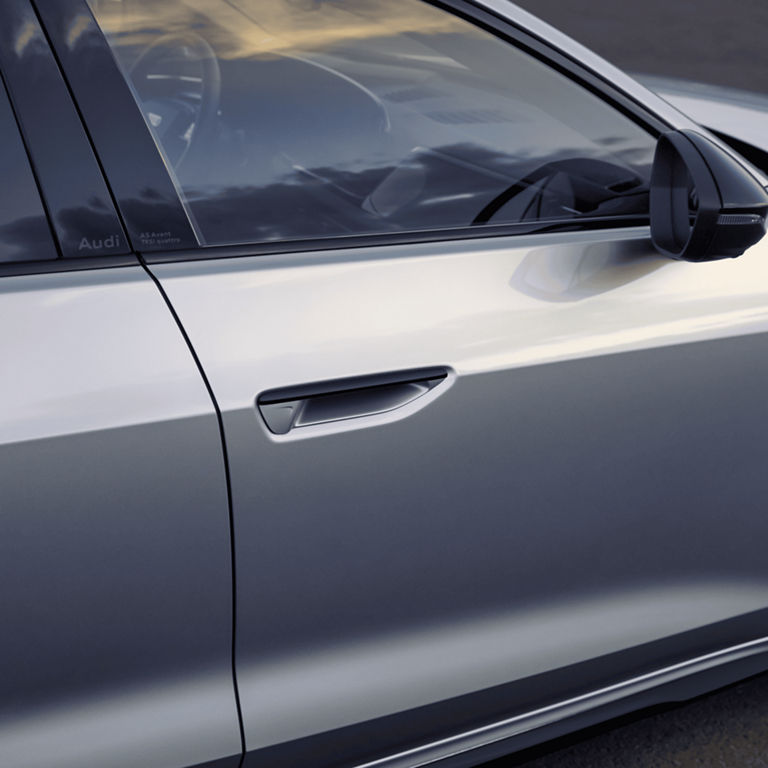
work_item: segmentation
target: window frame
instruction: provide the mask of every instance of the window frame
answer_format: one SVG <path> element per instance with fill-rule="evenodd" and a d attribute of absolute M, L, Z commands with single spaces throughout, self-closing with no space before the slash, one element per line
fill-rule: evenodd
<path fill-rule="evenodd" d="M 130 248 L 94 152 L 51 49 L 29 0 L 7 0 L 0 7 L 0 66 L 8 95 L 55 240 L 59 259 L 71 259 L 130 254 Z M 100 217 L 93 220 L 79 212 L 97 209 Z"/>
<path fill-rule="evenodd" d="M 36 215 L 42 214 L 44 218 L 49 242 L 49 248 L 54 257 L 47 259 L 40 259 L 32 262 L 12 260 L 0 262 L 0 267 L 4 270 L 9 268 L 13 269 L 17 264 L 44 264 L 61 259 L 60 249 L 52 229 L 50 216 L 35 173 L 31 161 L 28 148 L 2 72 L 0 70 L 0 123 L 9 129 L 8 144 L 4 149 L 0 149 L 0 153 L 5 158 L 9 156 L 13 158 L 11 162 L 21 161 L 24 167 L 25 183 L 29 184 L 28 190 L 36 192 L 36 200 L 39 204 L 39 211 Z"/>
<path fill-rule="evenodd" d="M 318 238 L 217 245 L 199 245 L 170 174 L 137 106 L 129 85 L 118 65 L 106 37 L 96 21 L 86 0 L 32 0 L 36 6 L 74 98 L 88 127 L 93 144 L 122 215 L 133 249 L 148 263 L 315 251 L 510 236 L 557 231 L 649 227 L 648 217 L 602 217 L 524 222 L 477 227 L 455 227 L 380 234 L 343 235 Z M 654 139 L 673 126 L 662 117 L 596 72 L 521 26 L 467 0 L 420 0 L 473 24 L 537 59 L 603 100 L 645 130 Z M 156 199 L 172 210 L 179 243 L 172 246 L 141 246 L 141 230 L 127 213 L 131 199 L 142 193 Z M 88 25 L 89 45 L 81 49 L 66 44 L 68 30 L 85 26 Z M 94 55 L 98 57 L 100 74 L 94 81 L 91 69 Z M 158 210 L 156 231 L 169 231 L 160 219 L 167 220 Z M 134 171 L 135 167 L 142 168 L 140 181 Z"/>

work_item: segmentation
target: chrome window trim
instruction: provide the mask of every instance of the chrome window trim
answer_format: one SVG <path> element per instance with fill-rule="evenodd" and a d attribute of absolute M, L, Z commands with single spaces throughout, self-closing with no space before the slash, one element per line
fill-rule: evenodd
<path fill-rule="evenodd" d="M 639 233 L 650 240 L 650 224 L 646 217 L 605 217 L 589 226 L 579 227 L 573 219 L 564 219 L 493 226 L 427 230 L 411 230 L 394 233 L 355 235 L 299 240 L 268 241 L 251 244 L 226 245 L 180 251 L 166 251 L 141 253 L 141 257 L 150 265 L 195 261 L 228 259 L 241 257 L 312 254 L 327 251 L 356 250 L 355 259 L 359 261 L 361 249 L 389 246 L 393 247 L 433 243 L 467 242 L 470 248 L 472 241 L 526 237 L 549 236 L 571 232 L 577 235 L 606 231 L 616 231 L 618 240 L 635 236 Z M 501 247 L 509 247 L 506 241 Z"/>

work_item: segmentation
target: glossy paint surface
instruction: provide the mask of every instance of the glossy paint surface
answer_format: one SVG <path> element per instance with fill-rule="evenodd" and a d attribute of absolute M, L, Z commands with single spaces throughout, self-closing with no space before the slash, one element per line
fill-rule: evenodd
<path fill-rule="evenodd" d="M 550 737 L 579 730 L 604 720 L 608 711 L 613 717 L 659 703 L 694 697 L 708 690 L 708 685 L 717 685 L 716 678 L 702 678 L 714 669 L 721 673 L 723 664 L 738 666 L 743 677 L 749 675 L 749 670 L 760 670 L 759 662 L 753 666 L 755 658 L 762 654 L 763 668 L 768 650 L 768 639 L 760 638 L 713 653 L 692 657 L 683 662 L 658 669 L 651 673 L 628 678 L 559 702 L 425 743 L 417 747 L 366 763 L 357 768 L 411 768 L 415 765 L 435 764 L 449 768 L 467 768 L 507 754 L 512 750 L 538 743 L 544 729 Z"/>
<path fill-rule="evenodd" d="M 0 764 L 20 768 L 119 768 L 139 765 L 154 768 L 177 768 L 219 759 L 224 767 L 240 750 L 231 668 L 231 573 L 226 491 L 218 428 L 212 406 L 191 356 L 156 287 L 140 267 L 91 272 L 4 278 L 0 283 L 0 317 L 3 329 L 2 411 L 0 415 L 0 615 Z"/>
<path fill-rule="evenodd" d="M 459 374 L 533 365 L 765 331 L 763 275 L 768 269 L 765 240 L 736 260 L 694 266 L 659 256 L 651 247 L 646 228 L 600 232 L 558 233 L 495 239 L 366 248 L 156 265 L 151 268 L 170 292 L 173 306 L 184 312 L 182 287 L 199 301 L 200 312 L 183 318 L 199 353 L 205 355 L 219 403 L 226 410 L 251 405 L 251 392 L 242 392 L 241 377 L 257 384 L 256 391 L 335 378 L 450 363 Z M 343 364 L 327 355 L 336 347 L 338 356 L 353 346 L 356 354 Z M 377 289 L 379 305 L 368 308 L 362 296 Z M 248 333 L 258 334 L 247 354 L 243 353 Z M 285 360 L 285 372 L 267 362 Z M 409 343 L 394 350 L 397 341 L 407 336 Z M 265 320 L 261 330 L 255 328 L 257 314 Z M 228 300 L 218 305 L 218 295 L 226 293 Z M 286 348 L 286 334 L 297 347 Z M 378 344 L 388 349 L 384 359 Z"/>
<path fill-rule="evenodd" d="M 768 531 L 761 488 L 765 416 L 768 251 L 764 241 L 738 260 L 696 266 L 655 256 L 644 229 L 263 257 L 153 267 L 186 327 L 222 408 L 231 461 L 238 562 L 238 673 L 249 753 L 258 765 L 259 750 L 592 659 L 768 607 L 768 577 L 760 541 Z M 347 420 L 303 439 L 271 435 L 255 408 L 255 398 L 267 389 L 439 364 L 456 371 L 456 379 L 416 413 Z"/>

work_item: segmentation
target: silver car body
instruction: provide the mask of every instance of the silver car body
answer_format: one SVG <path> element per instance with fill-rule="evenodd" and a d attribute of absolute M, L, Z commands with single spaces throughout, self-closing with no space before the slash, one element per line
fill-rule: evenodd
<path fill-rule="evenodd" d="M 768 415 L 768 239 L 738 259 L 696 265 L 662 258 L 653 250 L 646 227 L 193 260 L 53 275 L 4 276 L 0 285 L 4 369 L 0 438 L 3 612 L 14 619 L 5 654 L 35 650 L 6 683 L 0 732 L 0 764 L 20 768 L 238 766 L 241 716 L 246 766 L 333 765 L 381 766 L 469 765 L 638 707 L 684 697 L 768 667 L 768 588 L 764 426 Z M 275 389 L 425 368 L 445 370 L 443 381 L 405 405 L 273 434 L 262 419 L 256 399 Z M 477 1 L 595 72 L 673 128 L 700 128 L 668 103 L 553 28 L 503 0 Z M 498 715 L 473 723 L 457 702 L 499 691 Z M 400 737 L 403 720 L 428 723 L 414 736 Z M 236 575 L 233 658 L 231 567 Z"/>
<path fill-rule="evenodd" d="M 768 99 L 761 94 L 682 80 L 655 76 L 639 75 L 638 77 L 644 84 L 677 108 L 686 113 L 702 125 L 716 132 L 753 146 L 764 152 L 768 152 Z"/>
<path fill-rule="evenodd" d="M 126 268 L 1 278 L 0 311 L 3 325 L 2 416 L 0 420 L 0 565 L 3 657 L 0 765 L 63 767 L 191 765 L 241 751 L 231 671 L 231 585 L 226 486 L 215 411 L 191 355 L 155 286 L 140 266 Z"/>
<path fill-rule="evenodd" d="M 768 371 L 761 352 L 767 325 L 765 246 L 758 246 L 737 262 L 701 266 L 665 261 L 653 253 L 644 231 L 565 236 L 332 253 L 310 259 L 297 255 L 154 267 L 203 362 L 222 411 L 230 455 L 239 563 L 239 628 L 238 679 L 249 748 L 266 747 L 528 677 L 765 608 L 766 594 L 762 537 L 766 527 L 760 485 L 764 393 Z M 278 386 L 432 365 L 448 365 L 452 377 L 410 409 L 298 430 L 296 436 L 271 436 L 254 411 L 255 395 Z M 730 374 L 750 361 L 735 398 Z M 270 616 L 270 638 L 262 641 L 264 616 Z M 708 557 L 713 540 L 723 547 Z"/>

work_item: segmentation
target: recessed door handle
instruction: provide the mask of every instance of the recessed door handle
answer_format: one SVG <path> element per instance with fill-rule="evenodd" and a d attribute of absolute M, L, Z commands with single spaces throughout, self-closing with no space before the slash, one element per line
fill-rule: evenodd
<path fill-rule="evenodd" d="M 282 435 L 303 427 L 375 415 L 399 409 L 428 393 L 447 377 L 447 370 L 442 368 L 429 368 L 342 379 L 267 391 L 257 398 L 258 409 L 271 433 Z"/>

